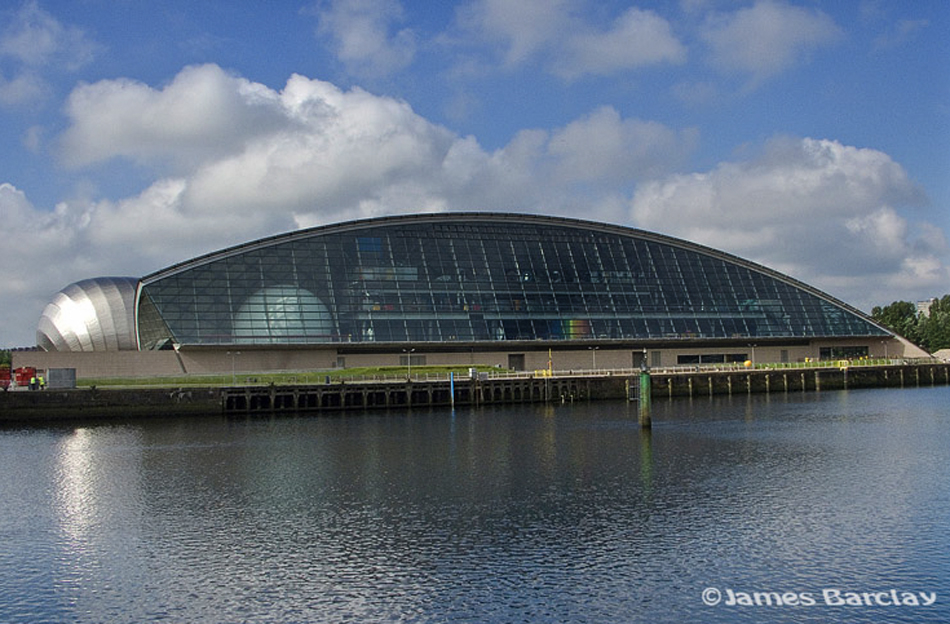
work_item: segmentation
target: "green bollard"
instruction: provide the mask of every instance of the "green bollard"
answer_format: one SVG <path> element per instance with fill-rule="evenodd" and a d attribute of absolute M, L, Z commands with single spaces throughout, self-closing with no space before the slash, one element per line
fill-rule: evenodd
<path fill-rule="evenodd" d="M 650 411 L 651 413 L 651 378 L 649 372 L 643 370 L 640 374 L 639 412 L 639 423 L 642 429 L 650 429 L 652 426 Z"/>

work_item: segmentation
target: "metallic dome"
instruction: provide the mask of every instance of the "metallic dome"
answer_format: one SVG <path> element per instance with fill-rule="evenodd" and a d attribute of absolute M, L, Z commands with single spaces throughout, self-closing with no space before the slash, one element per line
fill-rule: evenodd
<path fill-rule="evenodd" d="M 304 340 L 309 336 L 325 337 L 333 331 L 331 315 L 326 305 L 310 291 L 289 285 L 268 286 L 258 291 L 246 300 L 235 316 L 233 333 L 238 343 L 290 343 Z"/>
<path fill-rule="evenodd" d="M 104 277 L 84 280 L 71 284 L 56 294 L 44 310 L 39 321 L 36 335 L 38 346 L 47 351 L 112 351 L 137 349 L 134 320 L 134 303 L 138 279 L 127 277 Z"/>

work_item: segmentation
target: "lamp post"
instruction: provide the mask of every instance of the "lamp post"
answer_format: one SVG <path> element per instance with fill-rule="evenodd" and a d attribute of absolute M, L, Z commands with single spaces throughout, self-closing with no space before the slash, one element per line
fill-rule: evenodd
<path fill-rule="evenodd" d="M 231 356 L 232 366 L 232 385 L 236 385 L 236 366 L 235 361 L 237 355 L 241 355 L 239 351 L 233 352 L 228 350 L 228 354 Z"/>
<path fill-rule="evenodd" d="M 412 353 L 416 350 L 413 348 L 409 349 L 403 349 L 403 352 L 407 354 L 407 380 L 411 380 L 411 361 Z"/>

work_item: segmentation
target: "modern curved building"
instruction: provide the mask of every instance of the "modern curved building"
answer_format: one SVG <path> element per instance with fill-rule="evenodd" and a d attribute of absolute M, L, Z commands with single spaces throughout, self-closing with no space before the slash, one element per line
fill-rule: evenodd
<path fill-rule="evenodd" d="M 47 351 L 104 351 L 129 350 L 137 348 L 134 321 L 134 304 L 138 280 L 134 278 L 120 277 L 108 277 L 83 280 L 68 286 L 54 296 L 43 312 L 37 328 L 37 345 Z"/>
<path fill-rule="evenodd" d="M 810 286 L 765 267 L 701 245 L 637 229 L 573 219 L 509 213 L 440 213 L 367 219 L 297 231 L 252 242 L 186 261 L 141 278 L 87 280 L 67 288 L 48 306 L 38 327 L 38 345 L 49 350 L 124 349 L 229 354 L 231 367 L 239 350 L 243 368 L 251 369 L 256 357 L 262 366 L 293 366 L 305 351 L 312 354 L 307 366 L 365 363 L 478 363 L 520 368 L 545 368 L 556 351 L 575 369 L 599 359 L 602 366 L 635 366 L 650 352 L 649 365 L 740 361 L 760 355 L 760 361 L 871 355 L 895 336 L 863 313 Z M 63 307 L 61 300 L 80 290 L 88 304 Z M 81 310 L 99 320 L 78 322 L 68 312 Z M 130 285 L 134 284 L 134 305 L 127 306 Z M 117 284 L 123 295 L 111 295 L 110 286 Z M 134 341 L 128 340 L 127 326 L 133 328 Z"/>

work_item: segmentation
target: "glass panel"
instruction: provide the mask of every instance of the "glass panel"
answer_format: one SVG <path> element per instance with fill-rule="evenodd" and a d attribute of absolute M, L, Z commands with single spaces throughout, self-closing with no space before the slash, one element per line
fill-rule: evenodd
<path fill-rule="evenodd" d="M 345 341 L 539 340 L 848 336 L 886 335 L 867 320 L 776 277 L 708 252 L 640 236 L 635 230 L 593 231 L 582 223 L 558 222 L 543 218 L 463 223 L 448 218 L 363 226 L 357 233 L 327 228 L 275 239 L 264 247 L 229 255 L 146 283 L 139 315 L 143 343 L 156 344 L 172 336 L 181 343 L 321 343 Z"/>

